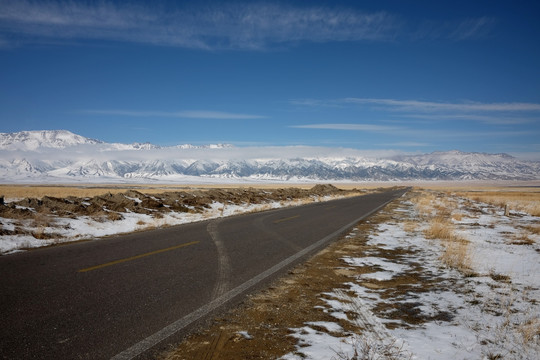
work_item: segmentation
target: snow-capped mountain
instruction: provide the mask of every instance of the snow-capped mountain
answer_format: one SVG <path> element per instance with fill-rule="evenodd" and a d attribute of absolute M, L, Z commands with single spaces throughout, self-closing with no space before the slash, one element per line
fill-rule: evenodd
<path fill-rule="evenodd" d="M 466 153 L 455 151 L 387 158 L 367 158 L 358 150 L 294 147 L 239 148 L 224 144 L 197 146 L 187 144 L 168 147 L 163 147 L 147 143 L 122 144 L 118 143 L 108 143 L 83 137 L 67 131 L 29 131 L 17 133 L 0 134 L 0 182 L 32 181 L 37 182 L 87 181 L 175 181 L 203 179 L 224 179 L 258 181 L 378 181 L 403 180 L 540 180 L 540 163 L 520 160 L 506 154 Z"/>
<path fill-rule="evenodd" d="M 0 133 L 0 150 L 38 151 L 44 149 L 64 149 L 70 147 L 85 145 L 100 145 L 100 150 L 104 151 L 111 150 L 141 150 L 162 149 L 163 147 L 149 143 L 133 143 L 129 144 L 117 143 L 107 143 L 97 140 L 88 138 L 78 135 L 66 130 L 43 130 L 39 131 L 25 131 L 13 133 Z M 218 149 L 232 147 L 232 145 L 226 144 L 194 145 L 189 144 L 182 144 L 171 147 L 179 149 L 203 149 L 207 148 Z"/>
<path fill-rule="evenodd" d="M 41 131 L 25 131 L 13 133 L 0 133 L 0 150 L 25 150 L 34 151 L 43 148 L 63 149 L 67 147 L 81 145 L 93 145 L 102 143 L 102 142 L 84 137 L 65 130 L 45 130 Z"/>

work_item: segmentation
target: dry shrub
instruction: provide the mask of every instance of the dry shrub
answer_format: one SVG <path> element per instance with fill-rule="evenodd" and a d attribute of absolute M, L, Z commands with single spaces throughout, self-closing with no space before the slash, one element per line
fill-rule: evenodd
<path fill-rule="evenodd" d="M 431 239 L 439 239 L 443 240 L 450 239 L 454 236 L 453 231 L 453 224 L 449 223 L 447 219 L 442 217 L 436 217 L 431 220 L 427 229 L 424 230 L 424 234 L 426 238 Z"/>
<path fill-rule="evenodd" d="M 441 217 L 450 218 L 452 213 L 451 206 L 452 205 L 448 202 L 444 201 L 440 202 L 436 203 L 438 204 L 434 204 L 434 210 L 435 210 L 438 217 Z"/>
<path fill-rule="evenodd" d="M 518 326 L 518 331 L 521 335 L 524 343 L 527 344 L 531 343 L 540 337 L 540 319 L 538 316 L 533 318 L 529 319 Z"/>
<path fill-rule="evenodd" d="M 540 226 L 526 226 L 525 229 L 532 234 L 540 235 Z"/>
<path fill-rule="evenodd" d="M 453 225 L 450 219 L 451 212 L 447 210 L 453 203 L 450 201 L 439 202 L 437 209 L 437 216 L 432 218 L 429 222 L 427 227 L 424 231 L 424 236 L 428 239 L 438 239 L 443 247 L 443 251 L 439 259 L 446 265 L 458 270 L 467 275 L 472 274 L 471 265 L 471 260 L 469 248 L 469 241 L 455 234 Z"/>
<path fill-rule="evenodd" d="M 256 208 L 249 212 L 255 212 L 271 210 L 272 208 L 272 204 L 265 204 L 261 205 Z M 284 205 L 283 206 L 287 205 L 286 203 L 280 202 Z"/>
<path fill-rule="evenodd" d="M 38 227 L 34 232 L 33 230 L 32 235 L 34 238 L 42 240 L 47 238 L 47 234 L 45 232 L 45 228 L 43 227 Z"/>
<path fill-rule="evenodd" d="M 212 218 L 214 214 L 208 211 L 206 211 L 202 213 L 202 218 L 204 219 L 208 219 Z M 155 218 L 156 220 L 156 217 Z"/>
<path fill-rule="evenodd" d="M 123 217 L 120 213 L 111 211 L 109 212 L 107 212 L 107 218 L 112 221 L 116 221 L 124 219 L 123 218 Z"/>
<path fill-rule="evenodd" d="M 418 223 L 414 221 L 410 220 L 408 220 L 403 223 L 403 228 L 405 232 L 412 233 L 416 232 L 418 225 Z"/>
<path fill-rule="evenodd" d="M 101 210 L 100 211 L 94 212 L 91 216 L 91 218 L 95 221 L 100 222 L 113 221 L 122 220 L 123 218 L 122 214 L 118 213 L 119 212 Z"/>
<path fill-rule="evenodd" d="M 511 280 L 510 276 L 507 275 L 494 272 L 494 270 L 491 270 L 489 274 L 489 275 L 493 280 L 506 283 L 510 283 L 511 281 Z"/>
<path fill-rule="evenodd" d="M 53 239 L 57 239 L 62 238 L 60 237 L 62 236 L 57 233 L 52 233 L 46 232 L 46 228 L 44 227 L 40 227 L 33 231 L 32 231 L 31 235 L 36 239 L 40 240 Z"/>
<path fill-rule="evenodd" d="M 415 197 L 411 200 L 415 205 L 416 209 L 421 216 L 430 215 L 433 211 L 433 203 L 436 199 L 434 195 L 430 193 L 422 192 L 419 196 Z"/>
<path fill-rule="evenodd" d="M 311 198 L 305 198 L 298 201 L 298 205 L 304 205 L 309 204 L 321 199 L 321 197 L 318 197 L 317 200 L 315 198 Z"/>
<path fill-rule="evenodd" d="M 411 200 L 415 205 L 417 211 L 420 216 L 429 218 L 433 216 L 450 218 L 454 209 L 458 207 L 456 201 L 447 194 L 443 193 L 425 192 L 421 192 L 419 196 L 417 196 Z"/>
<path fill-rule="evenodd" d="M 54 226 L 54 222 L 53 218 L 49 215 L 40 213 L 36 213 L 32 222 L 32 227 L 37 227 L 35 228 L 44 227 L 49 227 Z"/>
<path fill-rule="evenodd" d="M 509 243 L 513 245 L 532 245 L 536 242 L 535 241 L 529 237 L 528 233 L 524 232 L 522 232 L 518 234 L 514 234 L 513 238 L 511 239 Z"/>
<path fill-rule="evenodd" d="M 332 356 L 332 359 L 341 360 L 377 360 L 381 359 L 388 360 L 395 360 L 412 359 L 412 355 L 408 351 L 404 349 L 404 343 L 392 338 L 381 338 L 376 335 L 374 336 L 367 336 L 355 335 L 351 341 L 353 354 L 349 354 L 343 351 L 335 351 L 337 358 Z"/>
<path fill-rule="evenodd" d="M 463 218 L 463 214 L 461 213 L 452 213 L 452 216 L 451 216 L 453 220 L 457 221 L 461 221 Z"/>
<path fill-rule="evenodd" d="M 469 249 L 469 242 L 465 239 L 458 237 L 454 236 L 453 238 L 444 240 L 442 243 L 444 249 L 443 253 L 440 258 L 442 262 L 448 266 L 456 269 L 467 275 L 472 274 L 471 265 L 471 261 Z"/>

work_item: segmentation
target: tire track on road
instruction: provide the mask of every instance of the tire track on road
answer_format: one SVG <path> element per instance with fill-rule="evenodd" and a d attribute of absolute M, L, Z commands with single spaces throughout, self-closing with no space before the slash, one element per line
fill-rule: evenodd
<path fill-rule="evenodd" d="M 218 226 L 223 221 L 221 219 L 210 221 L 207 227 L 207 231 L 210 235 L 217 250 L 217 278 L 212 293 L 212 299 L 216 299 L 226 293 L 230 288 L 231 267 L 229 258 L 224 244 L 218 230 Z"/>

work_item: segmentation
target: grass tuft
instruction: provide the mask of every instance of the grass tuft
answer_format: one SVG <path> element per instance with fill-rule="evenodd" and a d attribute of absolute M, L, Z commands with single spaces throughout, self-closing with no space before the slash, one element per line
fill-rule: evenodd
<path fill-rule="evenodd" d="M 453 238 L 453 228 L 452 224 L 448 222 L 448 220 L 442 217 L 436 217 L 431 220 L 429 224 L 427 229 L 424 230 L 424 234 L 426 238 L 431 239 L 439 239 L 444 240 Z"/>
<path fill-rule="evenodd" d="M 510 240 L 509 244 L 516 245 L 532 245 L 536 242 L 528 236 L 530 235 L 526 232 L 522 232 L 518 234 L 515 234 L 511 240 Z"/>
<path fill-rule="evenodd" d="M 464 215 L 461 213 L 452 213 L 452 219 L 455 221 L 462 221 Z"/>
<path fill-rule="evenodd" d="M 472 263 L 469 250 L 469 241 L 462 238 L 456 237 L 451 238 L 453 239 L 447 239 L 442 242 L 444 249 L 443 253 L 440 258 L 443 263 L 450 267 L 454 268 L 458 270 L 466 275 L 472 274 L 473 273 L 471 265 Z"/>
<path fill-rule="evenodd" d="M 454 227 L 451 221 L 452 217 L 457 216 L 460 220 L 462 215 L 456 213 L 452 216 L 452 209 L 456 207 L 456 201 L 448 197 L 437 196 L 430 194 L 423 199 L 417 200 L 417 210 L 420 203 L 421 210 L 426 214 L 431 214 L 427 227 L 424 231 L 424 236 L 428 239 L 439 240 L 444 250 L 439 258 L 445 265 L 458 270 L 466 276 L 472 275 L 472 260 L 470 254 L 469 241 L 455 234 Z"/>
<path fill-rule="evenodd" d="M 410 220 L 408 220 L 404 222 L 403 227 L 404 231 L 410 233 L 415 233 L 418 227 L 418 222 Z"/>

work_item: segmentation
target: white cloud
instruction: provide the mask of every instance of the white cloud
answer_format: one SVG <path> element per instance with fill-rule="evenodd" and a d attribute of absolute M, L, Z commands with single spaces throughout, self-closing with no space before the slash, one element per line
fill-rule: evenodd
<path fill-rule="evenodd" d="M 239 120 L 244 119 L 261 119 L 266 118 L 265 116 L 249 114 L 244 114 L 204 110 L 193 110 L 169 112 L 163 111 L 147 111 L 125 110 L 83 110 L 82 113 L 90 114 L 103 115 L 130 116 L 128 117 L 155 117 L 178 118 L 201 119 L 235 119 Z"/>

